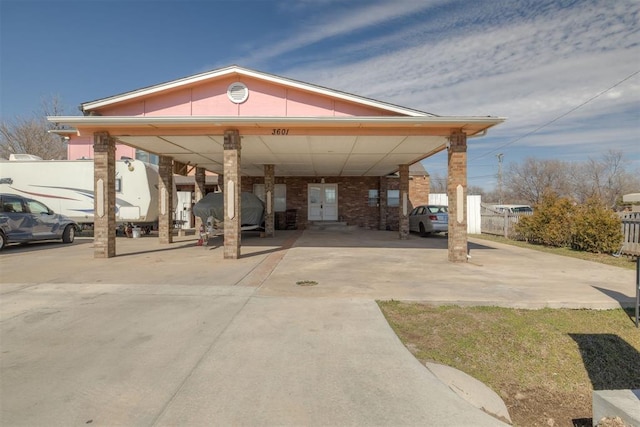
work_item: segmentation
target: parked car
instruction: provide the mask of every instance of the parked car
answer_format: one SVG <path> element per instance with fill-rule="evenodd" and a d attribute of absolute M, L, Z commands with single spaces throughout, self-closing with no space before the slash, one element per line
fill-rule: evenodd
<path fill-rule="evenodd" d="M 21 243 L 44 240 L 60 239 L 65 243 L 73 243 L 78 225 L 74 221 L 65 216 L 56 214 L 44 204 L 35 200 L 12 194 L 0 194 L 0 251 L 9 243 Z"/>
<path fill-rule="evenodd" d="M 500 213 L 504 213 L 505 211 L 509 213 L 520 214 L 533 214 L 533 209 L 528 205 L 493 205 L 493 209 Z"/>
<path fill-rule="evenodd" d="M 413 232 L 418 232 L 423 236 L 433 233 L 448 233 L 448 207 L 443 205 L 422 205 L 413 209 L 409 215 L 409 229 Z"/>

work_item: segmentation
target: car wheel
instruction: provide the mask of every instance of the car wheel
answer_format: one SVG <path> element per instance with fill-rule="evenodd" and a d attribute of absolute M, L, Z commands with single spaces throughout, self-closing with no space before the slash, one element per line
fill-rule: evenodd
<path fill-rule="evenodd" d="M 75 227 L 72 225 L 68 225 L 65 229 L 62 236 L 62 241 L 65 243 L 71 243 L 74 241 L 75 235 Z"/>
<path fill-rule="evenodd" d="M 423 223 L 419 223 L 419 232 L 422 237 L 426 236 L 426 233 L 425 228 Z"/>
<path fill-rule="evenodd" d="M 5 247 L 6 243 L 6 239 L 4 233 L 0 231 L 0 250 L 1 250 Z"/>

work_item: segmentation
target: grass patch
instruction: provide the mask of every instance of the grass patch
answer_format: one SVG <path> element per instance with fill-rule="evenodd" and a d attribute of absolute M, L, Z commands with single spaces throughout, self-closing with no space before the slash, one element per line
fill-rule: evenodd
<path fill-rule="evenodd" d="M 485 234 L 470 234 L 469 237 L 501 243 L 524 248 L 531 249 L 552 254 L 571 257 L 629 269 L 636 269 L 636 261 L 630 257 L 615 257 L 610 254 L 598 254 L 574 250 L 570 248 L 560 248 L 533 244 L 522 241 L 511 240 L 500 236 Z"/>
<path fill-rule="evenodd" d="M 390 301 L 378 302 L 386 318 L 406 347 L 422 362 L 432 361 L 457 368 L 485 383 L 503 397 L 515 426 L 567 426 L 582 425 L 592 417 L 592 390 L 640 388 L 640 333 L 631 318 L 632 312 L 621 309 L 604 311 L 556 309 L 528 310 L 491 307 L 460 307 L 454 306 L 436 307 L 423 304 Z"/>

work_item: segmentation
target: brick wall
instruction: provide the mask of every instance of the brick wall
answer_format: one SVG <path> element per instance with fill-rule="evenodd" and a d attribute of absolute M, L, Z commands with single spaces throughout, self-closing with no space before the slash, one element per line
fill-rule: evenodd
<path fill-rule="evenodd" d="M 325 177 L 325 184 L 338 183 L 338 220 L 349 224 L 369 229 L 381 229 L 398 230 L 398 207 L 386 207 L 385 200 L 386 196 L 385 181 L 388 189 L 399 189 L 399 180 L 395 178 L 365 177 Z M 287 209 L 297 209 L 297 224 L 299 229 L 304 229 L 308 224 L 308 194 L 307 185 L 311 183 L 319 183 L 321 179 L 313 177 L 279 177 L 275 176 L 275 184 L 286 184 Z M 421 204 L 424 200 L 428 200 L 428 176 L 425 181 L 420 177 L 414 177 L 410 184 L 410 207 L 414 204 Z M 386 224 L 381 224 L 381 218 L 385 218 L 385 214 L 381 215 L 380 206 L 369 206 L 369 189 L 379 190 L 380 204 L 386 212 Z M 242 177 L 242 192 L 253 192 L 253 184 L 264 184 L 264 177 Z M 412 181 L 416 181 L 412 186 Z"/>

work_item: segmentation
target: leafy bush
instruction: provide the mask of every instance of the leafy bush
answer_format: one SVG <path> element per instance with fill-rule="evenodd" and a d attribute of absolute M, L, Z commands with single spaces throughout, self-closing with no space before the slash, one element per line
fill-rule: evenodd
<path fill-rule="evenodd" d="M 559 198 L 555 193 L 550 193 L 543 196 L 540 203 L 535 206 L 533 215 L 521 217 L 515 229 L 518 234 L 528 242 L 559 247 L 568 246 L 572 240 L 572 232 L 575 216 L 574 212 L 575 208 L 569 200 L 564 198 Z"/>
<path fill-rule="evenodd" d="M 574 205 L 569 199 L 561 198 L 554 194 L 546 194 L 534 209 L 534 215 L 521 217 L 515 229 L 520 236 L 528 242 L 558 247 L 570 247 L 579 250 L 597 253 L 612 253 L 619 249 L 622 240 L 621 223 L 619 218 L 597 199 L 591 199 L 582 205 Z"/>
<path fill-rule="evenodd" d="M 578 206 L 578 210 L 573 235 L 572 247 L 579 250 L 597 253 L 611 253 L 617 251 L 620 247 L 623 237 L 621 229 L 621 221 L 619 217 L 609 209 L 598 199 L 593 198 L 588 200 L 585 204 Z"/>

